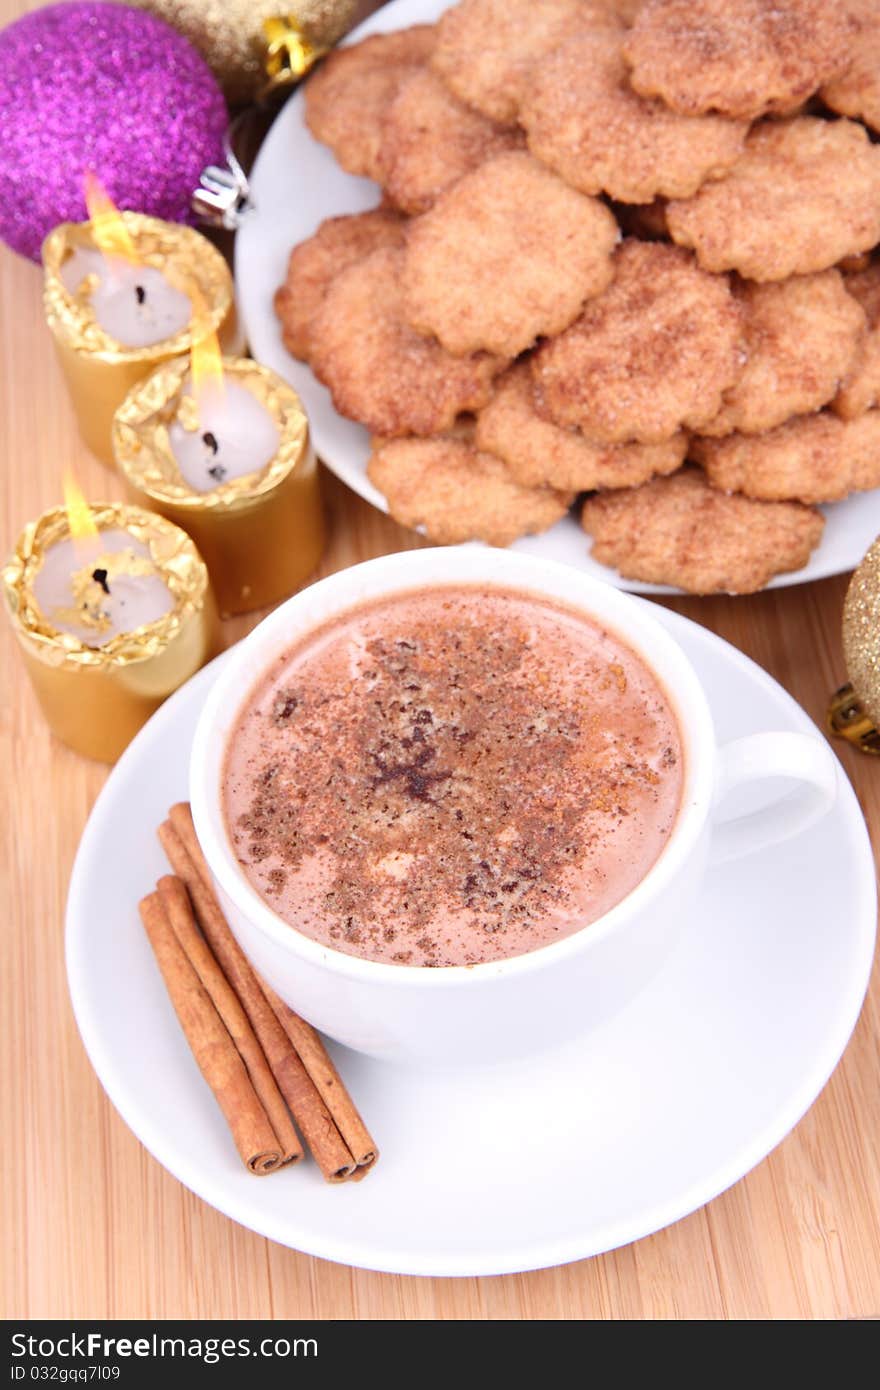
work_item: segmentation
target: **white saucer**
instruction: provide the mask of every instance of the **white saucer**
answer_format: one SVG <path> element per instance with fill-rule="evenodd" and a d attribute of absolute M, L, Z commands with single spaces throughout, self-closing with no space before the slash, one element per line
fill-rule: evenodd
<path fill-rule="evenodd" d="M 838 804 L 826 819 L 797 840 L 716 871 L 696 908 L 683 944 L 651 986 L 618 1018 L 564 1051 L 498 1070 L 436 1075 L 380 1064 L 339 1048 L 336 1059 L 383 1152 L 379 1167 L 363 1184 L 329 1188 L 310 1164 L 260 1180 L 243 1171 L 217 1107 L 183 1040 L 140 924 L 136 904 L 167 868 L 153 834 L 170 804 L 187 793 L 187 762 L 194 724 L 222 657 L 167 701 L 123 756 L 98 799 L 82 840 L 71 883 L 67 917 L 67 966 L 74 1011 L 90 1058 L 114 1105 L 158 1161 L 203 1199 L 247 1227 L 287 1246 L 354 1266 L 421 1275 L 499 1274 L 569 1262 L 630 1242 L 687 1215 L 740 1178 L 782 1139 L 820 1092 L 848 1041 L 867 985 L 874 943 L 876 900 L 872 852 L 857 800 L 841 771 Z M 761 729 L 814 729 L 807 717 L 776 682 L 733 648 L 688 620 L 655 607 L 653 611 L 681 643 L 704 681 L 721 740 Z"/>
<path fill-rule="evenodd" d="M 284 279 L 291 246 L 311 235 L 324 218 L 366 209 L 377 204 L 381 192 L 372 182 L 345 174 L 328 148 L 314 140 L 304 122 L 304 99 L 300 90 L 286 103 L 263 143 L 250 179 L 255 208 L 236 235 L 236 290 L 248 341 L 255 357 L 278 372 L 297 389 L 309 413 L 316 450 L 326 465 L 358 494 L 383 511 L 388 511 L 384 497 L 365 476 L 370 444 L 367 430 L 336 413 L 329 394 L 306 365 L 295 360 L 285 349 L 273 307 L 274 292 Z M 859 563 L 880 530 L 880 488 L 822 509 L 827 518 L 823 539 L 804 568 L 772 579 L 768 587 L 786 586 L 851 570 Z M 677 590 L 623 579 L 616 571 L 594 561 L 589 554 L 590 541 L 570 515 L 542 535 L 515 541 L 512 549 L 564 562 L 622 589 L 638 592 L 673 593 Z M 434 22 L 450 0 L 393 0 L 356 30 L 346 42 L 417 23 Z"/>

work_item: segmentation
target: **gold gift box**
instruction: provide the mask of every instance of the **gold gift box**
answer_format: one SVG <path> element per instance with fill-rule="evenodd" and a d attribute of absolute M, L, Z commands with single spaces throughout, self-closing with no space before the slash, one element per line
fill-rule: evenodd
<path fill-rule="evenodd" d="M 117 634 L 102 647 L 89 647 L 72 634 L 55 629 L 34 599 L 33 582 L 48 548 L 70 536 L 70 524 L 64 508 L 48 511 L 21 533 L 14 554 L 2 570 L 3 588 L 15 633 L 40 705 L 53 733 L 77 752 L 104 762 L 113 762 L 160 704 L 219 650 L 219 627 L 207 569 L 188 535 L 161 518 L 134 507 L 116 504 L 89 508 L 98 530 L 121 528 L 148 548 L 150 557 L 174 598 L 174 608 L 162 617 L 131 632 Z"/>
<path fill-rule="evenodd" d="M 225 616 L 264 607 L 289 596 L 311 576 L 323 553 L 325 534 L 317 464 L 310 440 L 308 421 L 297 394 L 272 371 L 246 358 L 223 358 L 223 373 L 253 394 L 267 410 L 279 431 L 280 443 L 277 453 L 262 470 L 223 482 L 209 492 L 195 492 L 182 478 L 169 443 L 168 428 L 176 420 L 190 418 L 197 407 L 183 389 L 191 364 L 185 356 L 164 365 L 133 389 L 116 414 L 113 435 L 115 459 L 133 500 L 161 514 L 189 533 L 208 566 L 220 612 Z"/>
<path fill-rule="evenodd" d="M 179 334 L 148 347 L 128 348 L 118 343 L 96 321 L 87 300 L 69 292 L 61 278 L 62 265 L 75 248 L 95 248 L 90 223 L 64 223 L 52 230 L 43 244 L 44 285 L 43 304 L 84 444 L 103 462 L 112 466 L 112 425 L 114 413 L 133 386 L 166 360 L 189 351 L 192 345 L 191 325 Z M 199 300 L 198 322 L 200 335 L 213 330 L 227 350 L 236 351 L 238 332 L 231 275 L 222 254 L 202 235 L 190 228 L 128 211 L 119 213 L 143 265 L 159 269 L 174 288 Z"/>

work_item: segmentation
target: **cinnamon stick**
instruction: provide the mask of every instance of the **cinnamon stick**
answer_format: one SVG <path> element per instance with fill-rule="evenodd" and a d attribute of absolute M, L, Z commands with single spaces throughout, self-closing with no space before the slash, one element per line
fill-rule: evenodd
<path fill-rule="evenodd" d="M 176 803 L 170 808 L 168 817 L 207 888 L 213 893 L 214 889 L 212 876 L 197 836 L 189 802 Z"/>
<path fill-rule="evenodd" d="M 237 996 L 227 980 L 196 922 L 187 889 L 180 878 L 165 876 L 157 883 L 157 890 L 169 922 L 179 943 L 221 1018 L 249 1073 L 253 1086 L 279 1142 L 284 1164 L 302 1159 L 303 1150 L 286 1105 L 258 1039 Z"/>
<path fill-rule="evenodd" d="M 259 1175 L 270 1173 L 281 1165 L 283 1157 L 280 1145 L 236 1047 L 208 994 L 175 936 L 159 894 L 155 892 L 140 901 L 140 914 L 171 1000 L 195 1059 L 225 1117 L 242 1160 L 251 1171 Z"/>
<path fill-rule="evenodd" d="M 304 1020 L 286 1005 L 264 980 L 260 979 L 262 990 L 316 1088 L 327 1106 L 340 1133 L 360 1170 L 367 1171 L 377 1160 L 378 1150 L 317 1032 Z M 169 819 L 209 891 L 213 892 L 211 876 L 196 834 L 189 803 L 178 803 L 170 808 Z"/>
<path fill-rule="evenodd" d="M 339 1074 L 314 1028 L 287 1006 L 265 981 L 261 981 L 264 992 L 278 1020 L 295 1049 L 312 1081 L 331 1113 L 338 1129 L 355 1159 L 358 1169 L 367 1171 L 378 1159 L 378 1150 Z"/>
<path fill-rule="evenodd" d="M 278 1086 L 288 1105 L 295 1121 L 326 1180 L 333 1182 L 343 1181 L 352 1175 L 358 1166 L 341 1136 L 329 1111 L 275 1015 L 251 966 L 234 937 L 214 896 L 170 820 L 159 828 L 159 839 L 175 874 L 186 886 L 198 923 L 224 974 L 238 997 L 261 1045 Z"/>

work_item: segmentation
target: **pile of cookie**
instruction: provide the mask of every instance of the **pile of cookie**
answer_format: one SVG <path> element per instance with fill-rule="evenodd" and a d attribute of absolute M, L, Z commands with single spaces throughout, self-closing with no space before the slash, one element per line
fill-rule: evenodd
<path fill-rule="evenodd" d="M 880 266 L 869 254 L 880 242 L 880 147 L 865 128 L 880 132 L 880 0 L 462 0 L 437 23 L 375 37 L 334 52 L 306 84 L 306 119 L 347 171 L 376 180 L 384 198 L 371 212 L 331 219 L 294 250 L 276 304 L 289 351 L 309 363 L 342 414 L 366 425 L 373 436 L 368 472 L 397 519 L 441 543 L 477 538 L 499 545 L 552 526 L 576 501 L 596 559 L 637 580 L 671 584 L 696 592 L 750 592 L 807 562 L 825 523 L 816 505 L 880 485 Z"/>

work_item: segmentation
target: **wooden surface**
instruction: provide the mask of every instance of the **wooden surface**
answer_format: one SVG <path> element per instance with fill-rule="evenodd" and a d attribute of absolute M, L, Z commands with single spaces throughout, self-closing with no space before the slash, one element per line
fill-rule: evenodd
<path fill-rule="evenodd" d="M 794 1133 L 745 1179 L 704 1209 L 653 1237 L 602 1257 L 538 1273 L 482 1279 L 416 1279 L 352 1270 L 290 1251 L 242 1229 L 189 1193 L 145 1152 L 106 1099 L 80 1043 L 67 996 L 63 949 L 64 898 L 78 840 L 107 772 L 59 746 L 48 734 L 25 678 L 7 623 L 2 623 L 4 681 L 0 741 L 8 807 L 3 841 L 2 1098 L 2 1317 L 514 1318 L 836 1318 L 880 1315 L 879 981 L 876 973 L 856 1032 L 830 1083 Z M 91 501 L 121 497 L 117 481 L 81 448 L 41 316 L 39 271 L 0 248 L 0 456 L 3 472 L 2 553 L 7 554 L 21 525 L 61 499 L 61 467 L 72 463 Z M 677 600 L 671 606 L 726 638 L 766 667 L 821 724 L 828 693 L 844 678 L 838 630 L 846 577 L 744 599 Z M 322 573 L 418 542 L 328 477 L 326 491 L 332 533 Z M 862 802 L 875 845 L 880 843 L 880 763 L 836 745 Z M 234 642 L 262 615 L 228 623 L 226 637 Z M 33 5 L 0 0 L 0 24 Z"/>

